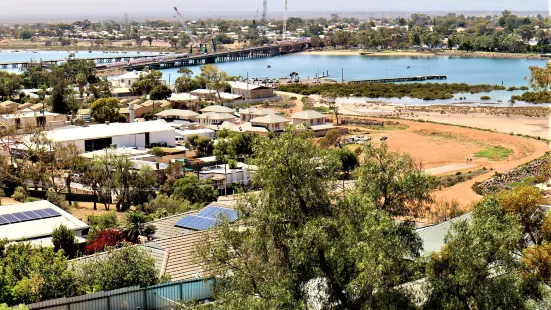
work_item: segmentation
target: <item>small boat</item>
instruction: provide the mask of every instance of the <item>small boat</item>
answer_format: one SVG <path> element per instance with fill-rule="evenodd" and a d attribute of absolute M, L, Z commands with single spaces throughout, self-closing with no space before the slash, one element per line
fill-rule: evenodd
<path fill-rule="evenodd" d="M 411 66 L 407 66 L 407 69 L 411 69 Z"/>
<path fill-rule="evenodd" d="M 267 68 L 271 68 L 271 65 L 267 65 Z"/>
<path fill-rule="evenodd" d="M 87 52 L 92 53 L 92 51 L 90 50 Z"/>
<path fill-rule="evenodd" d="M 14 52 L 19 52 L 19 50 L 15 50 Z"/>
<path fill-rule="evenodd" d="M 31 52 L 34 53 L 38 53 L 35 51 Z"/>

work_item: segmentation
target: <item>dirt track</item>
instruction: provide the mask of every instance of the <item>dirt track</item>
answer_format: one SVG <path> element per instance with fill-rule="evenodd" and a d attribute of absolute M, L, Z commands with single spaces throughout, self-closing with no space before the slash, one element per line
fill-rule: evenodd
<path fill-rule="evenodd" d="M 467 163 L 467 158 L 474 160 L 468 164 L 476 165 L 465 170 L 473 170 L 484 167 L 488 168 L 488 173 L 482 175 L 449 188 L 436 192 L 434 197 L 438 200 L 457 200 L 463 208 L 468 208 L 482 197 L 472 191 L 471 187 L 477 181 L 482 181 L 489 178 L 496 172 L 504 172 L 541 156 L 550 149 L 546 142 L 495 132 L 490 132 L 445 125 L 422 123 L 410 121 L 400 120 L 399 123 L 409 126 L 406 130 L 371 131 L 370 135 L 375 143 L 379 142 L 380 137 L 384 136 L 388 137 L 387 143 L 391 149 L 402 152 L 407 152 L 423 163 L 423 168 L 443 167 L 452 164 L 462 164 Z M 494 162 L 485 158 L 475 158 L 474 153 L 494 146 L 500 146 L 514 151 L 508 158 Z"/>

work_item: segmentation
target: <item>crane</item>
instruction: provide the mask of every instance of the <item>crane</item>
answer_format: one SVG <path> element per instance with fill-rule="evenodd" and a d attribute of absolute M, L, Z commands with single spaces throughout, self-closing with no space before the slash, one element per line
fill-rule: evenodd
<path fill-rule="evenodd" d="M 184 28 L 184 33 L 186 33 L 190 38 L 190 39 L 194 45 L 198 45 L 197 44 L 195 37 L 191 34 L 191 32 L 187 30 L 187 25 L 186 27 L 185 21 L 182 14 L 181 14 L 176 6 L 173 7 L 175 13 L 174 18 L 179 17 L 180 21 L 180 23 Z"/>

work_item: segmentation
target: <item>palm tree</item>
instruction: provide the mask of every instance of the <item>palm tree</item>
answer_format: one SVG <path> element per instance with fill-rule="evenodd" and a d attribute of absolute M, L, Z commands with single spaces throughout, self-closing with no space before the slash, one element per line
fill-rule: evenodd
<path fill-rule="evenodd" d="M 133 243 L 139 243 L 139 237 L 142 236 L 147 237 L 148 241 L 156 231 L 156 227 L 148 223 L 150 219 L 144 212 L 138 211 L 129 211 L 127 214 L 126 223 L 121 229 L 122 234 L 124 235 L 127 240 Z"/>

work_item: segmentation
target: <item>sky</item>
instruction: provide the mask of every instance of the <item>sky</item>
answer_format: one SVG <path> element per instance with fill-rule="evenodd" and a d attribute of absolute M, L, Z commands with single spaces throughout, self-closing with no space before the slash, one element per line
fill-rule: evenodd
<path fill-rule="evenodd" d="M 177 6 L 184 15 L 200 12 L 204 15 L 222 16 L 241 12 L 244 18 L 248 17 L 253 18 L 255 13 L 261 6 L 261 0 L 203 0 L 199 1 L 183 0 L 0 0 L 0 22 L 7 20 L 45 19 L 79 19 L 88 17 L 92 19 L 121 19 L 125 12 L 132 16 L 143 18 L 148 16 L 167 19 L 173 16 L 173 6 Z M 532 10 L 547 10 L 549 0 L 417 0 L 387 0 L 383 1 L 367 0 L 288 0 L 288 10 L 291 17 L 293 11 L 298 12 L 314 11 L 319 12 L 333 12 L 354 11 L 369 12 L 392 11 L 475 11 L 483 10 L 500 11 L 504 9 L 525 11 Z M 269 0 L 268 10 L 274 13 L 273 19 L 282 14 L 285 0 Z"/>

